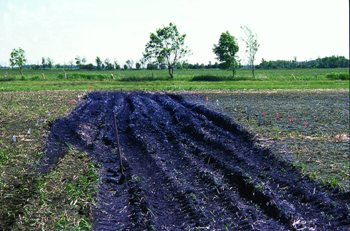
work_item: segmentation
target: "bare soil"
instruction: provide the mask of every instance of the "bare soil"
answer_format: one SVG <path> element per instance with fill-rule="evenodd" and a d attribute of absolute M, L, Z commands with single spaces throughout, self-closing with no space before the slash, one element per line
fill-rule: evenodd
<path fill-rule="evenodd" d="M 100 183 L 96 198 L 97 204 L 92 213 L 94 230 L 250 230 L 296 230 L 300 229 L 319 230 L 349 230 L 350 224 L 349 207 L 349 193 L 342 193 L 335 189 L 330 189 L 302 176 L 300 172 L 288 163 L 274 157 L 271 151 L 254 145 L 253 136 L 229 118 L 205 107 L 185 100 L 181 96 L 156 93 L 93 92 L 68 115 L 52 122 L 45 149 L 45 156 L 42 160 L 39 168 L 40 172 L 49 172 L 64 154 L 69 144 L 88 153 L 99 167 Z"/>

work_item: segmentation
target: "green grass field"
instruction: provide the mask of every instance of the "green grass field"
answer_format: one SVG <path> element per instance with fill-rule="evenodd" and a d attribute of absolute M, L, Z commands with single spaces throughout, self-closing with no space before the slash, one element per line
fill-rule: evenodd
<path fill-rule="evenodd" d="M 51 90 L 143 90 L 151 91 L 158 90 L 176 91 L 179 90 L 216 90 L 261 89 L 349 89 L 349 80 L 330 79 L 329 75 L 338 75 L 348 76 L 348 69 L 342 68 L 340 69 L 301 69 L 279 70 L 257 70 L 255 79 L 252 78 L 250 70 L 242 69 L 238 70 L 235 78 L 231 78 L 231 71 L 215 69 L 179 70 L 175 71 L 175 76 L 173 81 L 168 79 L 166 70 L 154 70 L 156 71 L 145 70 L 93 71 L 67 70 L 66 74 L 61 70 L 24 70 L 25 79 L 21 80 L 20 74 L 18 70 L 0 70 L 0 91 L 28 91 Z"/>

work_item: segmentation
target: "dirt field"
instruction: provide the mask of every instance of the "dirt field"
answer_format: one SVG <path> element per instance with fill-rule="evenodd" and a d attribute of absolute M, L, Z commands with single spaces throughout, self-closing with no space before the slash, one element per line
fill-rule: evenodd
<path fill-rule="evenodd" d="M 280 230 L 309 228 L 309 230 L 347 230 L 350 224 L 349 209 L 346 204 L 350 195 L 331 190 L 313 181 L 306 179 L 292 166 L 275 158 L 268 150 L 255 147 L 250 134 L 226 117 L 203 106 L 197 106 L 186 101 L 180 96 L 153 93 L 90 93 L 86 100 L 67 116 L 59 119 L 52 123 L 45 150 L 45 156 L 40 165 L 40 172 L 49 172 L 70 145 L 87 152 L 99 167 L 100 177 L 99 191 L 96 196 L 97 204 L 93 211 L 94 230 L 178 230 L 182 229 L 213 230 Z"/>

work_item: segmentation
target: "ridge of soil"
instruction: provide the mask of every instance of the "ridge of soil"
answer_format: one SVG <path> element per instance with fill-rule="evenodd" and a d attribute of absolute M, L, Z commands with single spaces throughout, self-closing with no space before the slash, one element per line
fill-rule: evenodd
<path fill-rule="evenodd" d="M 135 92 L 126 93 L 118 92 L 93 92 L 67 116 L 58 119 L 52 123 L 45 147 L 45 155 L 40 164 L 39 172 L 49 172 L 65 152 L 69 144 L 88 153 L 99 167 L 100 181 L 96 198 L 97 204 L 93 211 L 93 226 L 95 230 L 186 230 L 224 230 L 297 230 L 301 229 L 318 230 L 349 230 L 350 225 L 349 204 L 349 195 L 324 187 L 313 181 L 305 178 L 291 165 L 276 158 L 267 150 L 254 146 L 252 135 L 247 132 L 229 118 L 205 107 L 196 105 L 184 100 L 181 96 L 168 94 Z"/>

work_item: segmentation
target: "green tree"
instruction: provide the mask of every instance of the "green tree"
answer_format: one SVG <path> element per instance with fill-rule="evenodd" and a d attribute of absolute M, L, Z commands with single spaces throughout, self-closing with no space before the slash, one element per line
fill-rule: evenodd
<path fill-rule="evenodd" d="M 133 69 L 134 63 L 134 61 L 132 60 L 128 60 L 127 59 L 126 64 L 128 67 L 128 69 L 131 69 L 129 70 Z"/>
<path fill-rule="evenodd" d="M 107 57 L 104 62 L 105 66 L 105 69 L 108 70 L 112 70 L 113 69 L 113 65 Z"/>
<path fill-rule="evenodd" d="M 81 64 L 84 65 L 85 65 L 86 61 L 87 61 L 85 57 L 84 56 L 81 60 Z"/>
<path fill-rule="evenodd" d="M 53 66 L 53 62 L 54 63 L 53 59 L 52 59 L 49 57 L 48 56 L 46 60 L 47 62 L 47 66 L 50 70 Z"/>
<path fill-rule="evenodd" d="M 221 66 L 227 69 L 232 69 L 232 74 L 234 78 L 235 75 L 235 70 L 238 64 L 238 62 L 236 58 L 236 53 L 238 52 L 239 48 L 239 47 L 236 40 L 234 36 L 233 36 L 227 31 L 222 33 L 219 39 L 218 44 L 214 44 L 213 52 L 216 54 L 217 58 L 221 63 Z"/>
<path fill-rule="evenodd" d="M 121 68 L 117 61 L 115 59 L 114 62 L 114 67 L 116 70 L 120 70 Z"/>
<path fill-rule="evenodd" d="M 82 58 L 81 60 L 80 56 L 77 56 L 75 59 L 75 64 L 78 66 L 82 65 Z"/>
<path fill-rule="evenodd" d="M 184 44 L 184 39 L 185 41 L 186 34 L 180 34 L 177 29 L 176 25 L 170 22 L 169 26 L 164 26 L 163 28 L 157 29 L 156 33 L 150 33 L 150 41 L 146 44 L 145 51 L 143 55 L 145 60 L 157 62 L 159 64 L 165 63 L 167 67 L 170 78 L 173 79 L 174 68 L 177 62 L 181 59 L 188 55 L 189 55 L 190 51 L 188 49 Z"/>
<path fill-rule="evenodd" d="M 244 41 L 246 45 L 246 49 L 245 52 L 247 53 L 248 59 L 248 64 L 250 67 L 252 71 L 253 78 L 255 78 L 255 68 L 254 61 L 255 63 L 256 54 L 260 45 L 258 44 L 256 32 L 255 34 L 251 29 L 246 26 L 242 26 L 241 29 L 243 30 L 244 36 L 242 40 Z"/>
<path fill-rule="evenodd" d="M 137 62 L 135 65 L 137 70 L 141 69 L 141 63 Z"/>
<path fill-rule="evenodd" d="M 97 56 L 95 60 L 96 61 L 97 69 L 100 70 L 101 70 L 102 61 L 100 57 Z"/>
<path fill-rule="evenodd" d="M 11 53 L 10 56 L 10 63 L 11 67 L 13 67 L 18 66 L 22 79 L 24 78 L 23 71 L 22 73 L 22 68 L 25 64 L 27 60 L 26 61 L 25 55 L 25 51 L 21 48 L 16 49 L 14 48 Z"/>
<path fill-rule="evenodd" d="M 42 57 L 42 68 L 43 70 L 46 66 L 46 61 L 45 57 Z"/>

